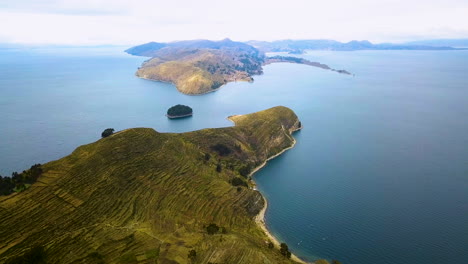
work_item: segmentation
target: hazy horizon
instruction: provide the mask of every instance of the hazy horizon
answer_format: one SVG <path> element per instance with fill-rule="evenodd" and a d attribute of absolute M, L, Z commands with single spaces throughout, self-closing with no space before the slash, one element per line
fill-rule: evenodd
<path fill-rule="evenodd" d="M 407 3 L 395 0 L 386 0 L 377 2 L 369 0 L 360 0 L 351 2 L 339 0 L 318 3 L 302 0 L 291 0 L 286 3 L 276 4 L 264 0 L 254 1 L 241 0 L 234 2 L 222 2 L 211 0 L 170 2 L 143 0 L 130 2 L 123 0 L 47 0 L 39 2 L 31 0 L 19 0 L 12 2 L 0 3 L 0 23 L 7 26 L 0 28 L 0 43 L 9 43 L 35 45 L 134 45 L 152 41 L 162 42 L 189 39 L 209 39 L 216 40 L 228 37 L 236 41 L 294 39 L 331 39 L 343 42 L 354 40 L 368 40 L 374 43 L 391 42 L 396 43 L 432 39 L 451 39 L 468 38 L 468 20 L 464 17 L 468 11 L 468 2 L 431 0 L 427 1 L 418 0 Z"/>

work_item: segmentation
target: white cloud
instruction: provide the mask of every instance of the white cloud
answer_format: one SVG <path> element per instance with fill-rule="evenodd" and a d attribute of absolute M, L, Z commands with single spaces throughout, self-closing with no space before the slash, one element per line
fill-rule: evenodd
<path fill-rule="evenodd" d="M 144 0 L 135 1 L 117 0 L 47 0 L 43 1 L 27 0 L 15 0 L 0 5 L 0 41 L 21 43 L 48 44 L 136 44 L 150 40 L 163 41 L 198 38 L 219 39 L 226 37 L 238 40 L 260 39 L 267 40 L 291 38 L 295 39 L 318 38 L 326 38 L 346 41 L 354 39 L 368 39 L 372 41 L 401 41 L 416 38 L 448 38 L 467 37 L 468 27 L 468 3 L 452 0 L 416 0 L 412 1 L 386 0 L 379 1 L 363 0 L 348 1 L 342 0 L 317 1 L 303 0 L 290 0 L 282 2 L 245 0 L 229 1 L 214 0 L 166 1 Z"/>

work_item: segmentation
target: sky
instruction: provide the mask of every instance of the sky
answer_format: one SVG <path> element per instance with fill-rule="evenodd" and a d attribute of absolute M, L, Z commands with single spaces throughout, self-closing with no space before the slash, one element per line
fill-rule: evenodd
<path fill-rule="evenodd" d="M 369 40 L 376 43 L 383 42 L 401 42 L 413 40 L 444 38 L 468 38 L 468 0 L 311 0 L 289 0 L 285 1 L 267 0 L 238 0 L 232 1 L 212 0 L 30 0 L 0 0 L 0 43 L 75 45 L 134 45 L 152 41 L 162 42 L 191 39 L 223 39 L 227 37 L 237 41 L 258 40 L 303 39 L 333 39 L 341 41 L 360 40 Z"/>

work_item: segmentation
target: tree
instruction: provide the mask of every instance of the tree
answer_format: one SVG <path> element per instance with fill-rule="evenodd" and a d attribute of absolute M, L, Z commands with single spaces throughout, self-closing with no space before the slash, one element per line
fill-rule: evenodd
<path fill-rule="evenodd" d="M 248 165 L 246 165 L 239 169 L 239 174 L 244 177 L 246 177 L 250 174 L 251 170 L 251 166 L 247 164 Z"/>
<path fill-rule="evenodd" d="M 188 254 L 188 258 L 192 261 L 194 261 L 197 255 L 196 251 L 193 249 L 191 250 L 190 250 Z"/>
<path fill-rule="evenodd" d="M 104 138 L 107 137 L 113 134 L 114 133 L 114 129 L 112 128 L 108 128 L 104 130 L 101 135 L 103 139 Z"/>
<path fill-rule="evenodd" d="M 232 152 L 230 148 L 223 144 L 219 143 L 211 147 L 211 149 L 217 152 L 220 156 L 224 156 L 228 155 Z"/>
<path fill-rule="evenodd" d="M 218 163 L 216 169 L 216 170 L 218 173 L 222 171 L 222 168 L 220 163 Z"/>
<path fill-rule="evenodd" d="M 269 249 L 273 249 L 274 248 L 274 244 L 270 241 L 268 243 L 268 247 Z"/>
<path fill-rule="evenodd" d="M 212 156 L 208 153 L 206 153 L 204 157 L 205 161 L 209 161 L 211 157 Z"/>
<path fill-rule="evenodd" d="M 288 247 L 286 243 L 281 243 L 280 248 L 280 253 L 284 256 L 288 258 L 292 257 L 291 256 L 291 252 L 290 252 Z"/>
<path fill-rule="evenodd" d="M 219 229 L 219 228 L 216 224 L 212 223 L 210 224 L 206 227 L 206 229 L 209 235 L 212 235 L 218 233 Z"/>
<path fill-rule="evenodd" d="M 239 177 L 236 177 L 231 180 L 231 184 L 234 186 L 243 186 L 248 187 L 247 183 Z"/>

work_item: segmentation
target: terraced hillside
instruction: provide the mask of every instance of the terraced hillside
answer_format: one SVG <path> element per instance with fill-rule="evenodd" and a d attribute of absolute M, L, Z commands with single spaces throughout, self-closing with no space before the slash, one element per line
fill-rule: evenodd
<path fill-rule="evenodd" d="M 264 55 L 254 48 L 246 44 L 226 39 L 218 42 L 205 40 L 193 41 L 184 41 L 165 44 L 163 43 L 150 43 L 141 45 L 127 50 L 128 53 L 136 55 L 151 56 L 153 58 L 145 62 L 138 70 L 136 75 L 142 78 L 173 83 L 180 92 L 187 94 L 201 94 L 213 91 L 228 82 L 237 81 L 252 81 L 252 75 L 261 74 Z"/>
<path fill-rule="evenodd" d="M 265 204 L 260 193 L 245 186 L 248 182 L 245 167 L 253 168 L 294 143 L 291 133 L 299 127 L 300 123 L 293 111 L 284 107 L 276 107 L 260 112 L 231 118 L 235 123 L 234 127 L 211 129 L 179 134 L 158 132 L 148 128 L 135 128 L 119 132 L 90 144 L 79 147 L 70 155 L 59 160 L 42 165 L 43 173 L 35 184 L 23 192 L 0 197 L 0 263 L 10 263 L 16 257 L 30 254 L 32 248 L 39 249 L 38 253 L 47 263 L 293 263 L 281 254 L 278 248 L 268 248 L 266 234 L 255 224 L 254 217 Z M 214 223 L 220 229 L 210 230 Z"/>

